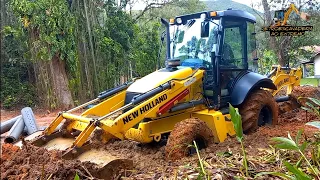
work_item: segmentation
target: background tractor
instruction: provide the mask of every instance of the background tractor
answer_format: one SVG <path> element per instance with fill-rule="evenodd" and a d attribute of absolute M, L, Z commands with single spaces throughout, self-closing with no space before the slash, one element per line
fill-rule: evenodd
<path fill-rule="evenodd" d="M 291 3 L 289 7 L 285 10 L 284 9 L 280 10 L 276 10 L 274 13 L 274 19 L 273 19 L 275 23 L 273 26 L 286 26 L 290 15 L 292 12 L 293 11 L 302 19 L 306 21 L 308 21 L 310 18 L 311 17 L 307 14 L 303 12 L 300 13 L 298 9 L 297 9 L 293 3 Z"/>
<path fill-rule="evenodd" d="M 189 155 L 193 150 L 187 147 L 194 139 L 201 149 L 212 143 L 222 143 L 227 137 L 235 135 L 228 108 L 229 103 L 238 108 L 242 116 L 243 130 L 247 132 L 256 130 L 259 126 L 267 124 L 276 124 L 278 116 L 278 106 L 272 92 L 293 82 L 284 80 L 293 74 L 287 73 L 283 76 L 277 76 L 273 79 L 261 75 L 251 71 L 250 67 L 256 59 L 255 55 L 255 17 L 247 12 L 229 9 L 224 11 L 211 11 L 179 16 L 169 20 L 161 19 L 166 29 L 166 66 L 142 78 L 100 93 L 97 98 L 65 112 L 61 112 L 41 134 L 33 140 L 33 144 L 47 148 L 65 150 L 64 159 L 78 159 L 82 161 L 91 161 L 102 167 L 100 175 L 103 179 L 122 168 L 130 169 L 131 161 L 109 155 L 106 150 L 97 150 L 97 144 L 91 145 L 95 142 L 99 144 L 105 143 L 113 139 L 128 139 L 142 143 L 160 142 L 162 140 L 167 140 L 166 150 L 167 158 L 176 159 Z M 93 104 L 97 104 L 79 115 L 71 113 Z M 296 75 L 293 79 L 298 82 L 300 77 Z M 275 86 L 274 82 L 280 82 L 282 78 L 282 83 Z M 298 70 L 289 68 L 289 72 Z"/>

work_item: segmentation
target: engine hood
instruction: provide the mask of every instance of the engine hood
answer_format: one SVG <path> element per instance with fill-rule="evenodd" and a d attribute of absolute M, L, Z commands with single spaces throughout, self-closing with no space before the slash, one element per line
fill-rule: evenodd
<path fill-rule="evenodd" d="M 127 92 L 144 93 L 168 81 L 174 78 L 185 78 L 191 75 L 193 71 L 192 68 L 188 67 L 184 67 L 173 71 L 168 69 L 161 69 L 150 74 L 140 79 L 136 80 L 133 84 L 128 87 Z"/>

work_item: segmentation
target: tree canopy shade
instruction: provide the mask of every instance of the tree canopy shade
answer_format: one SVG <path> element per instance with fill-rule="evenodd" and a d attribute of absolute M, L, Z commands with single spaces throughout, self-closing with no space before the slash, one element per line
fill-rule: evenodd
<path fill-rule="evenodd" d="M 3 35 L 1 61 L 1 76 L 3 88 L 1 92 L 1 102 L 4 107 L 9 108 L 18 105 L 37 105 L 49 109 L 61 108 L 65 109 L 69 107 L 86 101 L 96 96 L 99 92 L 129 80 L 138 75 L 143 76 L 155 70 L 160 46 L 160 35 L 163 30 L 160 23 L 160 19 L 164 14 L 171 17 L 183 13 L 192 12 L 196 10 L 203 10 L 202 4 L 197 0 L 190 0 L 163 2 L 147 2 L 146 10 L 132 12 L 125 9 L 136 2 L 130 1 L 74 0 L 70 1 L 62 0 L 39 0 L 35 1 L 25 0 L 6 0 L 1 7 L 2 16 L 1 23 Z M 164 49 L 159 56 L 164 62 Z"/>
<path fill-rule="evenodd" d="M 223 3 L 219 1 L 204 3 L 198 0 L 147 0 L 145 9 L 139 11 L 131 9 L 137 1 L 133 0 L 122 1 L 102 0 L 3 0 L 1 6 L 1 81 L 2 85 L 1 98 L 1 106 L 8 108 L 20 105 L 37 105 L 49 109 L 65 108 L 82 103 L 96 96 L 99 92 L 113 87 L 139 75 L 143 76 L 157 69 L 158 56 L 163 66 L 165 58 L 165 47 L 160 50 L 161 44 L 160 37 L 165 29 L 160 23 L 160 17 L 168 19 L 180 15 L 202 11 L 207 9 L 214 10 L 224 9 L 227 1 Z M 258 18 L 258 22 L 255 28 L 259 50 L 260 65 L 264 66 L 259 70 L 264 70 L 273 64 L 285 64 L 289 58 L 292 65 L 297 65 L 296 57 L 303 54 L 300 47 L 314 45 L 320 42 L 319 37 L 319 9 L 309 9 L 309 7 L 318 7 L 319 3 L 312 0 L 313 5 L 308 2 L 302 10 L 311 14 L 311 19 L 308 23 L 290 16 L 291 23 L 302 25 L 306 24 L 315 26 L 312 31 L 303 36 L 290 38 L 286 37 L 276 38 L 271 38 L 265 33 L 258 30 L 269 24 L 273 12 L 268 8 L 279 2 L 262 0 L 262 5 L 266 8 L 264 19 Z M 180 51 L 191 49 L 202 49 L 206 46 L 198 38 L 193 40 Z M 240 44 L 228 39 L 233 47 L 240 48 Z M 239 6 L 233 8 L 246 10 L 247 6 Z M 263 17 L 259 12 L 251 11 L 254 15 Z M 210 6 L 215 3 L 215 7 Z"/>

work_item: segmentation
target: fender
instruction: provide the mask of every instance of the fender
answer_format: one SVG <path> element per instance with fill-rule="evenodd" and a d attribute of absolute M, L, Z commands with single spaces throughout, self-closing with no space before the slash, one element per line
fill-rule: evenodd
<path fill-rule="evenodd" d="M 235 83 L 232 89 L 233 89 L 232 93 L 231 94 L 231 104 L 235 106 L 237 106 L 243 103 L 244 101 L 251 92 L 252 91 L 257 88 L 267 88 L 275 90 L 277 89 L 273 81 L 265 76 L 253 72 L 249 72 L 244 75 L 236 82 Z"/>

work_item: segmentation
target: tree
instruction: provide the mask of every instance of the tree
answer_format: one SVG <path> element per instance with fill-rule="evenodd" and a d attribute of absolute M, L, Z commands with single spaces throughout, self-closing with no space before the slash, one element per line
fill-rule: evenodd
<path fill-rule="evenodd" d="M 289 56 L 292 51 L 296 51 L 299 48 L 304 46 L 315 45 L 319 42 L 319 38 L 316 34 L 320 32 L 317 26 L 315 26 L 319 17 L 319 2 L 312 0 L 305 0 L 303 1 L 299 1 L 295 2 L 295 4 L 301 12 L 304 11 L 312 15 L 312 20 L 309 22 L 305 22 L 298 17 L 300 16 L 290 16 L 290 21 L 291 25 L 303 25 L 310 24 L 314 26 L 313 32 L 307 32 L 305 35 L 296 37 L 288 36 L 275 37 L 269 36 L 266 31 L 265 37 L 268 41 L 268 46 L 265 47 L 274 51 L 278 58 L 278 63 L 283 66 L 286 66 L 289 62 Z M 273 22 L 271 7 L 275 9 L 283 8 L 288 6 L 292 1 L 280 1 L 280 0 L 269 2 L 266 0 L 261 0 L 264 10 L 265 22 L 264 27 L 269 25 Z"/>
<path fill-rule="evenodd" d="M 1 96 L 1 102 L 8 98 L 8 106 L 16 106 L 21 101 L 21 105 L 29 105 L 30 97 L 37 105 L 51 109 L 60 108 L 66 109 L 74 104 L 79 104 L 95 97 L 100 92 L 128 81 L 136 74 L 143 76 L 154 71 L 156 67 L 159 53 L 160 41 L 160 35 L 164 28 L 160 23 L 159 17 L 169 18 L 178 15 L 203 10 L 198 0 L 166 1 L 149 1 L 145 11 L 125 12 L 126 8 L 134 4 L 137 0 L 122 0 L 118 1 L 108 0 L 75 0 L 71 1 L 59 0 L 39 0 L 35 1 L 23 0 L 6 0 L 6 6 L 1 6 L 1 15 L 6 15 L 5 21 L 1 20 L 1 25 L 7 26 L 5 36 L 1 38 L 1 43 L 5 43 L 6 47 L 1 46 L 1 56 L 4 60 L 0 67 L 5 69 L 1 76 L 9 86 L 4 87 Z M 25 92 L 29 91 L 31 96 L 22 101 L 15 96 L 20 97 L 19 92 Z M 161 51 L 161 60 L 163 63 L 165 51 Z M 164 5 L 158 5 L 150 3 L 163 3 Z M 11 63 L 13 58 L 18 63 Z M 25 91 L 18 90 L 21 86 Z M 14 73 L 8 73 L 14 69 Z"/>
<path fill-rule="evenodd" d="M 66 64 L 68 64 L 69 69 L 73 70 L 76 58 L 77 58 L 74 49 L 74 38 L 73 29 L 74 19 L 70 12 L 66 1 L 62 0 L 52 0 L 48 1 L 44 0 L 37 1 L 19 0 L 11 0 L 11 8 L 21 22 L 21 26 L 17 30 L 21 31 L 28 37 L 27 42 L 30 58 L 33 63 L 38 94 L 48 107 L 61 107 L 66 109 L 73 105 L 73 100 L 68 85 L 68 77 L 66 71 Z"/>

